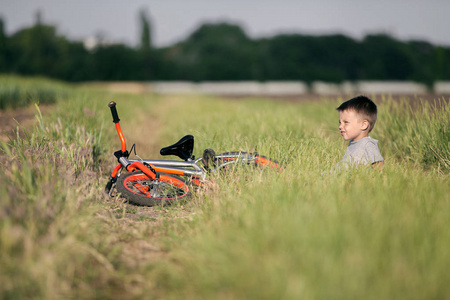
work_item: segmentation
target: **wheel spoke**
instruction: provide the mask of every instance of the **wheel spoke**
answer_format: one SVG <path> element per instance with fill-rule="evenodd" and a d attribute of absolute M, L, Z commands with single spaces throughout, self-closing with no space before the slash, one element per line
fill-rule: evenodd
<path fill-rule="evenodd" d="M 156 199 L 168 199 L 166 200 L 177 199 L 183 197 L 187 195 L 188 191 L 186 184 L 182 181 L 176 178 L 168 176 L 163 176 L 158 180 L 153 180 L 149 178 L 143 173 L 134 173 L 136 174 L 124 175 L 126 176 L 123 180 L 123 185 L 127 191 L 137 195 L 137 196 Z"/>

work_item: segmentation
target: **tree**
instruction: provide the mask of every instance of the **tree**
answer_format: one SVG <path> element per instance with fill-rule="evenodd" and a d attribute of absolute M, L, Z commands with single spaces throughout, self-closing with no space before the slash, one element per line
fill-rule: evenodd
<path fill-rule="evenodd" d="M 398 41 L 386 34 L 379 34 L 366 36 L 362 43 L 362 50 L 365 55 L 363 63 L 365 72 L 362 79 L 393 80 L 410 80 L 414 71 L 413 61 L 409 49 L 405 43 Z"/>
<path fill-rule="evenodd" d="M 89 65 L 91 69 L 89 72 L 92 76 L 94 80 L 113 80 L 117 81 L 134 80 L 138 77 L 139 72 L 142 67 L 137 61 L 137 51 L 133 49 L 120 44 L 114 45 L 103 45 L 95 49 L 89 57 L 90 61 Z"/>
<path fill-rule="evenodd" d="M 140 47 L 138 50 L 136 58 L 138 61 L 138 70 L 135 71 L 136 76 L 137 77 L 133 79 L 144 80 L 151 80 L 156 78 L 155 72 L 156 68 L 155 52 L 152 46 L 152 28 L 150 19 L 146 10 L 141 9 L 139 15 L 141 30 L 141 38 Z"/>
<path fill-rule="evenodd" d="M 7 37 L 4 30 L 4 24 L 3 19 L 0 18 L 0 72 L 4 72 L 8 70 L 8 66 L 7 63 L 9 59 L 8 60 Z"/>
<path fill-rule="evenodd" d="M 95 78 L 90 78 L 86 68 L 87 64 L 88 52 L 83 46 L 81 42 L 72 42 L 63 37 L 58 35 L 55 27 L 49 25 L 43 24 L 39 12 L 36 18 L 36 23 L 34 26 L 20 30 L 13 35 L 8 41 L 9 54 L 8 57 L 10 61 L 8 71 L 26 75 L 40 75 L 72 81 L 80 81 Z"/>
<path fill-rule="evenodd" d="M 36 12 L 36 23 L 31 27 L 19 30 L 10 37 L 6 36 L 2 19 L 0 17 L 0 72 L 13 72 L 26 75 L 40 75 L 72 81 L 97 80 L 191 80 L 195 81 L 216 80 L 300 80 L 308 82 L 319 80 L 337 82 L 344 80 L 414 80 L 432 85 L 435 80 L 450 80 L 450 47 L 438 46 L 422 41 L 403 42 L 384 34 L 369 35 L 362 42 L 343 35 L 312 36 L 297 34 L 284 34 L 256 40 L 250 39 L 239 25 L 227 23 L 217 23 L 203 24 L 185 40 L 170 46 L 158 49 L 152 47 L 151 23 L 148 14 L 145 10 L 140 10 L 139 17 L 141 26 L 140 45 L 134 48 L 119 44 L 114 45 L 103 43 L 88 52 L 80 41 L 71 41 L 57 34 L 56 27 L 44 24 L 40 12 Z"/>
<path fill-rule="evenodd" d="M 34 26 L 20 31 L 13 35 L 11 39 L 13 57 L 15 62 L 13 71 L 15 71 L 19 73 L 32 75 L 39 74 L 50 76 L 54 76 L 53 70 L 59 60 L 58 37 L 57 39 L 55 28 L 51 26 L 37 24 Z"/>
<path fill-rule="evenodd" d="M 140 46 L 142 50 L 147 51 L 145 50 L 150 50 L 152 47 L 152 39 L 151 28 L 151 24 L 147 11 L 142 9 L 140 12 L 141 33 L 141 42 Z"/>
<path fill-rule="evenodd" d="M 188 39 L 167 49 L 167 57 L 179 66 L 179 70 L 183 79 L 200 81 L 203 80 L 247 80 L 253 78 L 252 72 L 255 59 L 255 53 L 254 44 L 240 27 L 234 24 L 220 23 L 218 24 L 205 24 L 192 33 Z"/>

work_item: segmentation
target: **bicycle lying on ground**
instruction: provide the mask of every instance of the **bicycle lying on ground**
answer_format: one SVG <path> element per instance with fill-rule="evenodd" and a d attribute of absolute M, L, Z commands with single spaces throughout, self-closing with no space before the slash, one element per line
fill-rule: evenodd
<path fill-rule="evenodd" d="M 105 191 L 110 197 L 114 189 L 130 202 L 138 205 L 149 206 L 170 204 L 180 199 L 186 198 L 190 193 L 190 186 L 203 186 L 208 175 L 224 170 L 233 164 L 237 164 L 269 167 L 281 169 L 277 162 L 256 153 L 242 152 L 226 152 L 218 155 L 211 149 L 204 150 L 202 157 L 197 159 L 192 155 L 194 147 L 194 136 L 186 135 L 173 145 L 161 149 L 160 154 L 164 156 L 169 155 L 177 156 L 184 161 L 143 159 L 136 155 L 135 145 L 128 151 L 123 133 L 121 129 L 115 101 L 108 104 L 121 142 L 121 149 L 113 153 L 119 163 L 113 171 L 106 186 Z M 138 159 L 130 159 L 129 156 L 133 150 Z"/>

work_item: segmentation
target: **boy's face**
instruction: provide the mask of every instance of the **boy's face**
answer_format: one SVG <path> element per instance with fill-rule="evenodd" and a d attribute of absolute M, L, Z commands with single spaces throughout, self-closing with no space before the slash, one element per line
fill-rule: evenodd
<path fill-rule="evenodd" d="M 353 110 L 345 110 L 339 112 L 339 130 L 342 137 L 347 141 L 351 140 L 356 141 L 360 139 L 368 136 L 369 129 L 369 122 L 359 117 L 359 115 Z"/>

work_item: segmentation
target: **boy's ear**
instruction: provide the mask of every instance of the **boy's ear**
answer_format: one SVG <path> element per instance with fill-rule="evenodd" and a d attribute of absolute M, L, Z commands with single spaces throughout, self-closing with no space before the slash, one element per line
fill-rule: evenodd
<path fill-rule="evenodd" d="M 368 121 L 367 120 L 363 120 L 361 124 L 361 130 L 364 130 L 362 131 L 368 130 L 370 125 Z"/>

